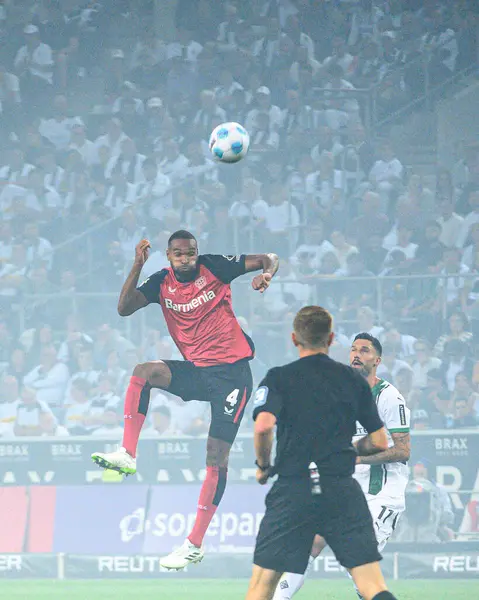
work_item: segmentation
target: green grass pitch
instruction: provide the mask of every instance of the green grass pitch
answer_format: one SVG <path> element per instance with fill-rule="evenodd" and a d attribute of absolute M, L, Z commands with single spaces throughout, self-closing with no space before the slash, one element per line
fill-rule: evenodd
<path fill-rule="evenodd" d="M 12 581 L 4 580 L 0 583 L 1 597 L 10 600 L 148 600 L 242 600 L 245 596 L 248 582 L 244 580 L 158 580 L 140 580 L 66 581 Z M 401 600 L 471 600 L 479 597 L 479 581 L 459 581 L 429 580 L 427 581 L 406 581 L 390 582 L 390 590 Z M 356 600 L 356 594 L 348 581 L 317 581 L 308 581 L 296 597 L 300 600 Z"/>

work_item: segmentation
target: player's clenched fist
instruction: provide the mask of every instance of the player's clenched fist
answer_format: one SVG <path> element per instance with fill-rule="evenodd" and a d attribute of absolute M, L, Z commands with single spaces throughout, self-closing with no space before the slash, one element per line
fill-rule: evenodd
<path fill-rule="evenodd" d="M 149 250 L 151 246 L 149 241 L 147 239 L 143 239 L 137 245 L 135 249 L 135 262 L 139 265 L 143 266 L 147 259 L 149 254 Z"/>
<path fill-rule="evenodd" d="M 260 291 L 262 293 L 269 287 L 272 277 L 271 273 L 262 273 L 254 277 L 252 284 L 253 289 Z"/>

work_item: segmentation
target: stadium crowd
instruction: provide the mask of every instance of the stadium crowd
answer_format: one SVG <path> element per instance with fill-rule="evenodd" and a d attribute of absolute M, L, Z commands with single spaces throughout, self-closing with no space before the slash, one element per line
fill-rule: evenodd
<path fill-rule="evenodd" d="M 397 155 L 392 142 L 372 136 L 368 99 L 374 89 L 375 118 L 385 118 L 424 92 L 425 79 L 436 86 L 477 63 L 477 7 L 474 2 L 267 0 L 222 3 L 177 0 L 175 38 L 163 40 L 154 32 L 154 2 L 104 0 L 86 4 L 76 0 L 4 1 L 0 10 L 0 435 L 118 435 L 122 424 L 122 396 L 133 367 L 140 360 L 178 357 L 157 315 L 155 321 L 137 328 L 117 319 L 115 298 L 131 265 L 135 245 L 143 236 L 152 240 L 152 253 L 144 271 L 145 277 L 167 265 L 163 250 L 170 233 L 182 227 L 195 233 L 202 252 L 225 254 L 270 251 L 281 255 L 281 270 L 264 299 L 253 298 L 246 286 L 238 285 L 237 313 L 257 343 L 257 374 L 270 364 L 287 361 L 291 314 L 308 301 L 325 305 L 338 319 L 333 356 L 346 361 L 351 335 L 362 330 L 378 336 L 385 346 L 380 374 L 390 378 L 408 400 L 415 429 L 475 427 L 479 422 L 479 144 L 458 148 L 457 163 L 438 167 L 434 177 L 425 178 Z M 202 404 L 192 407 L 158 392 L 150 418 L 150 432 L 159 435 L 204 433 L 207 421 Z M 247 160 L 232 167 L 212 162 L 207 139 L 214 126 L 228 119 L 244 123 L 253 143 Z"/>

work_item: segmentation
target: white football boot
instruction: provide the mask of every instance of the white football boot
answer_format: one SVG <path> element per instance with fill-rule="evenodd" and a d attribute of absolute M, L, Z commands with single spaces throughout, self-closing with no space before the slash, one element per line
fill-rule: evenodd
<path fill-rule="evenodd" d="M 109 453 L 105 453 L 97 452 L 92 454 L 91 457 L 96 464 L 105 469 L 113 470 L 126 475 L 132 475 L 136 473 L 136 459 L 131 456 L 123 447 L 122 447 L 117 450 Z"/>
<path fill-rule="evenodd" d="M 201 562 L 204 556 L 204 552 L 203 547 L 197 547 L 191 543 L 187 538 L 182 546 L 172 552 L 168 555 L 160 559 L 159 563 L 161 567 L 172 570 L 179 570 L 183 569 L 190 564 L 193 564 Z"/>

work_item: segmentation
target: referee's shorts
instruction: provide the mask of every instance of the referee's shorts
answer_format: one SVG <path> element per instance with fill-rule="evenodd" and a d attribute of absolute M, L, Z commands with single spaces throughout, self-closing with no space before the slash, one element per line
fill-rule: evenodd
<path fill-rule="evenodd" d="M 342 566 L 349 569 L 381 560 L 370 512 L 364 495 L 359 485 L 352 477 L 339 478 L 321 476 L 321 495 L 312 496 L 309 479 L 279 477 L 266 497 L 266 511 L 257 536 L 254 558 L 255 565 L 278 572 L 305 573 L 314 537 L 317 533 L 322 535 Z"/>

